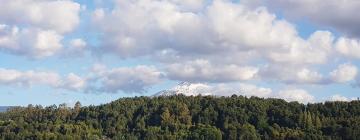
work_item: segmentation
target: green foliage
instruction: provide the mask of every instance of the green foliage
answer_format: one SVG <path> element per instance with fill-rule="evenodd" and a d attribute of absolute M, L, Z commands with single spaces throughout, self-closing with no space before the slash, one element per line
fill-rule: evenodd
<path fill-rule="evenodd" d="M 131 140 L 143 139 L 148 140 L 158 139 L 162 140 L 173 139 L 185 140 L 189 139 L 210 140 L 219 140 L 223 139 L 230 140 L 289 139 L 299 140 L 306 139 L 317 139 L 321 140 L 334 139 L 358 139 L 360 136 L 360 101 L 344 102 L 329 102 L 305 105 L 294 102 L 289 103 L 279 99 L 264 99 L 255 97 L 247 98 L 242 96 L 222 97 L 203 96 L 189 97 L 178 95 L 180 96 L 160 97 L 145 97 L 123 98 L 105 105 L 81 107 L 79 101 L 73 108 L 67 107 L 64 103 L 58 106 L 54 105 L 47 107 L 29 105 L 28 107 L 21 107 L 13 108 L 9 111 L 4 113 L 0 113 L 0 140 L 37 139 L 56 140 L 54 139 L 96 140 L 100 139 Z"/>

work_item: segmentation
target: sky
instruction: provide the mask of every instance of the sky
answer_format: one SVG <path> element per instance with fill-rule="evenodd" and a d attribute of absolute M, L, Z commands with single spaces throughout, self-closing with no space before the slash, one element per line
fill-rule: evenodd
<path fill-rule="evenodd" d="M 269 98 L 277 98 L 304 103 L 330 101 L 351 101 L 360 96 L 360 17 L 355 16 L 360 6 L 360 0 L 329 0 L 325 3 L 321 0 L 0 0 L 0 106 L 25 106 L 29 104 L 39 104 L 44 106 L 65 103 L 71 105 L 78 101 L 85 105 L 97 105 L 106 103 L 122 97 L 150 96 L 166 89 L 184 91 L 189 88 L 191 92 L 221 96 L 236 94 Z"/>

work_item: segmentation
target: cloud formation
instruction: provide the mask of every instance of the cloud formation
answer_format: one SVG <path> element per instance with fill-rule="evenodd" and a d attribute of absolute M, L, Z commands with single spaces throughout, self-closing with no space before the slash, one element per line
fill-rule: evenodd
<path fill-rule="evenodd" d="M 330 74 L 332 81 L 336 82 L 341 83 L 347 82 L 355 79 L 357 75 L 358 71 L 357 67 L 351 64 L 347 63 L 345 64 L 339 65 L 338 68 L 331 72 Z"/>
<path fill-rule="evenodd" d="M 315 101 L 315 97 L 312 95 L 311 95 L 306 91 L 302 89 L 286 89 L 279 91 L 276 97 L 279 98 L 285 99 L 287 101 L 297 101 L 302 103 L 306 103 L 313 102 Z"/>
<path fill-rule="evenodd" d="M 56 53 L 60 52 L 63 47 L 63 40 L 65 33 L 69 33 L 76 29 L 80 22 L 80 4 L 72 1 L 66 0 L 55 1 L 49 0 L 2 0 L 0 7 L 0 51 L 1 51 L 17 55 L 25 56 L 31 58 L 42 58 L 55 55 Z"/>
<path fill-rule="evenodd" d="M 46 0 L 2 0 L 0 7 L 0 21 L 4 24 L 19 25 L 35 27 L 41 28 L 45 30 L 53 30 L 60 33 L 70 32 L 76 28 L 80 21 L 79 13 L 80 11 L 80 4 L 69 0 L 62 0 L 58 1 Z"/>
<path fill-rule="evenodd" d="M 280 19 L 274 14 L 269 12 L 265 7 L 251 8 L 241 3 L 235 3 L 228 1 L 211 1 L 207 3 L 199 2 L 195 9 L 184 8 L 182 4 L 172 1 L 155 1 L 138 0 L 134 1 L 117 1 L 113 9 L 97 8 L 93 14 L 93 20 L 99 31 L 103 33 L 101 44 L 103 53 L 115 54 L 123 58 L 131 58 L 143 56 L 147 56 L 166 67 L 165 71 L 172 80 L 199 82 L 231 82 L 258 79 L 273 80 L 288 84 L 294 83 L 307 84 L 321 84 L 333 82 L 325 79 L 326 77 L 311 67 L 319 65 L 325 65 L 337 57 L 335 46 L 349 46 L 341 45 L 345 37 L 337 38 L 329 31 L 316 31 L 306 38 L 300 36 L 296 26 L 284 19 Z"/>
<path fill-rule="evenodd" d="M 24 55 L 33 58 L 40 58 L 53 55 L 63 47 L 62 42 L 63 36 L 54 31 L 50 30 L 32 29 L 21 29 L 16 26 L 12 27 L 8 25 L 0 24 L 0 50 L 18 55 Z"/>
<path fill-rule="evenodd" d="M 19 71 L 17 70 L 0 68 L 0 86 L 4 86 L 23 87 L 30 88 L 34 86 L 45 86 L 57 89 L 69 90 L 70 91 L 85 92 L 118 93 L 121 91 L 127 93 L 142 93 L 144 92 L 153 85 L 160 83 L 164 77 L 163 73 L 159 71 L 154 67 L 150 66 L 145 66 L 142 65 L 134 67 L 122 67 L 110 69 L 101 66 L 97 66 L 94 68 L 92 73 L 88 73 L 88 75 L 82 76 L 77 75 L 73 73 L 68 74 L 63 76 L 55 72 L 45 71 Z"/>
<path fill-rule="evenodd" d="M 332 96 L 328 99 L 331 101 L 348 101 L 351 100 L 346 97 L 338 94 L 337 94 Z"/>
<path fill-rule="evenodd" d="M 347 57 L 351 58 L 360 59 L 360 41 L 357 39 L 341 38 L 340 38 L 336 44 L 336 48 L 339 53 Z"/>
<path fill-rule="evenodd" d="M 186 81 L 198 83 L 192 85 L 188 88 L 203 94 L 237 93 L 248 96 L 273 97 L 281 97 L 289 101 L 311 102 L 315 98 L 306 91 L 295 87 L 311 85 L 326 86 L 333 84 L 352 84 L 359 88 L 358 62 L 354 62 L 360 58 L 360 38 L 359 18 L 352 16 L 360 6 L 360 3 L 354 0 L 342 1 L 330 0 L 325 3 L 319 0 L 304 0 L 300 1 L 292 0 L 243 0 L 236 2 L 228 0 L 120 0 L 94 2 L 95 8 L 88 8 L 85 14 L 81 14 L 85 6 L 70 0 L 3 0 L 0 6 L 0 52 L 29 58 L 33 61 L 42 61 L 53 56 L 79 57 L 82 62 L 91 62 L 83 67 L 91 67 L 92 63 L 106 61 L 114 55 L 120 57 L 110 63 L 126 65 L 129 60 L 132 66 L 115 67 L 109 68 L 102 66 L 97 66 L 92 70 L 80 76 L 74 73 L 63 75 L 53 72 L 8 70 L 10 69 L 1 69 L 0 85 L 21 86 L 44 85 L 54 88 L 82 92 L 115 93 L 144 93 L 148 89 L 165 81 Z M 319 30 L 313 30 L 305 36 L 298 24 L 298 20 L 314 22 Z M 284 87 L 290 86 L 296 88 L 277 91 L 246 83 L 261 83 L 273 83 Z M 80 32 L 84 27 L 91 27 L 89 34 Z M 107 4 L 98 4 L 108 2 L 112 3 L 111 7 Z M 333 9 L 329 12 L 320 12 L 328 9 Z"/>
<path fill-rule="evenodd" d="M 358 11 L 358 9 L 360 6 L 360 2 L 357 0 L 346 0 L 342 1 L 336 0 L 328 0 L 325 2 L 321 0 L 263 0 L 266 6 L 273 8 L 275 11 L 279 11 L 288 17 L 298 19 L 309 20 L 315 23 L 324 27 L 332 28 L 349 35 L 359 37 L 360 33 L 360 28 L 357 27 L 360 23 L 360 18 L 352 16 Z"/>
<path fill-rule="evenodd" d="M 238 81 L 242 81 L 254 79 L 258 71 L 258 68 L 249 66 L 228 65 L 224 65 L 218 66 L 212 64 L 208 61 L 206 60 L 196 60 L 190 62 L 170 64 L 167 68 L 168 73 L 168 77 L 171 79 L 183 81 L 200 82 L 200 81 L 205 82 L 219 82 Z"/>
<path fill-rule="evenodd" d="M 53 72 L 41 71 L 21 71 L 10 69 L 6 69 L 0 68 L 0 85 L 6 85 L 20 87 L 29 87 L 42 85 L 47 86 L 54 88 L 60 89 L 75 90 L 73 91 L 79 90 L 85 87 L 86 81 L 80 77 L 72 73 L 70 73 L 67 77 L 63 77 L 57 73 Z"/>
<path fill-rule="evenodd" d="M 151 66 L 146 66 L 142 65 L 134 67 L 122 67 L 110 69 L 100 65 L 96 65 L 93 69 L 94 75 L 88 80 L 93 84 L 89 87 L 88 87 L 91 92 L 119 93 L 120 90 L 126 93 L 142 93 L 146 91 L 150 87 L 161 82 L 164 77 L 162 72 L 158 71 L 155 67 Z"/>

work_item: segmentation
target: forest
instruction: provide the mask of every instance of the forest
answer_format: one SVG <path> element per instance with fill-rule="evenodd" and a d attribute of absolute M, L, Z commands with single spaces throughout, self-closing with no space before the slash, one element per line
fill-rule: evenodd
<path fill-rule="evenodd" d="M 175 96 L 143 97 L 122 98 L 107 104 L 96 106 L 81 106 L 79 101 L 73 107 L 69 107 L 64 104 L 43 107 L 39 105 L 30 105 L 27 107 L 20 107 L 12 108 L 6 112 L 0 114 L 0 139 L 9 140 L 25 139 L 32 140 L 39 139 L 50 140 L 61 139 L 90 140 L 136 140 L 140 139 L 149 140 L 172 140 L 176 139 L 181 140 L 258 140 L 262 139 L 267 140 L 301 140 L 305 139 L 318 140 L 350 140 L 360 138 L 360 101 L 342 102 L 329 102 L 306 104 L 306 105 L 296 102 L 287 102 L 281 99 L 266 99 L 255 97 L 247 97 L 234 95 L 230 97 L 200 96 L 190 96 L 179 95 Z"/>

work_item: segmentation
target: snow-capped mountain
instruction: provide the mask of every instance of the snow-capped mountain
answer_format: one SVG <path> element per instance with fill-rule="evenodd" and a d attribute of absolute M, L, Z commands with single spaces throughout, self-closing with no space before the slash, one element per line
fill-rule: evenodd
<path fill-rule="evenodd" d="M 208 85 L 199 83 L 195 83 L 181 82 L 181 83 L 171 89 L 168 90 L 164 90 L 159 92 L 153 95 L 156 96 L 166 96 L 177 95 L 182 94 L 188 96 L 196 96 L 200 94 L 201 95 L 215 95 L 210 91 L 212 91 L 212 87 Z"/>
<path fill-rule="evenodd" d="M 238 84 L 233 87 L 219 84 L 220 85 L 210 85 L 208 84 L 196 83 L 183 82 L 168 90 L 164 90 L 157 93 L 152 96 L 169 96 L 182 94 L 188 96 L 194 96 L 201 95 L 205 96 L 209 95 L 218 96 L 230 96 L 234 94 L 238 95 L 251 96 L 266 97 L 270 97 L 272 94 L 272 90 L 267 88 L 257 87 L 253 85 L 245 84 Z"/>

